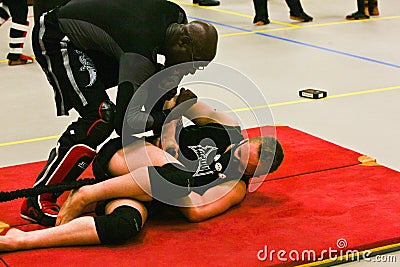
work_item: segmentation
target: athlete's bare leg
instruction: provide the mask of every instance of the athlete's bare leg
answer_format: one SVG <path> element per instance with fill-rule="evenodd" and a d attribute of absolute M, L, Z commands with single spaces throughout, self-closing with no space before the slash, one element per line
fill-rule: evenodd
<path fill-rule="evenodd" d="M 103 182 L 92 185 L 81 187 L 80 189 L 72 191 L 62 206 L 57 218 L 56 225 L 59 225 L 67 223 L 81 215 L 83 211 L 89 204 L 104 200 L 118 198 L 122 198 L 126 197 L 135 199 L 141 201 L 151 201 L 152 197 L 146 193 L 134 178 L 129 174 L 125 175 L 110 179 Z M 145 190 L 149 190 L 146 192 L 151 192 L 147 168 L 142 168 L 133 172 L 133 175 L 140 175 L 142 183 L 148 185 Z"/>
<path fill-rule="evenodd" d="M 57 218 L 56 225 L 64 224 L 76 218 L 81 215 L 86 206 L 92 203 L 108 199 L 127 197 L 141 201 L 152 201 L 150 181 L 147 166 L 161 166 L 169 162 L 179 163 L 176 159 L 162 150 L 152 145 L 145 146 L 137 146 L 125 151 L 126 159 L 134 165 L 135 169 L 127 173 L 96 184 L 82 187 L 80 189 L 72 191 L 68 198 L 62 206 Z M 128 171 L 131 169 L 126 162 L 122 152 L 120 151 L 111 159 L 110 166 L 117 168 L 115 173 L 124 168 Z"/>
<path fill-rule="evenodd" d="M 5 236 L 0 236 L 0 251 L 9 251 L 33 249 L 39 248 L 67 246 L 90 245 L 100 244 L 93 217 L 86 216 L 84 217 L 80 217 L 62 225 L 50 228 L 28 232 L 25 232 L 14 228 L 9 230 Z M 116 208 L 123 205 L 131 206 L 138 210 L 142 216 L 142 226 L 147 218 L 147 211 L 144 206 L 140 202 L 129 199 L 118 199 L 108 204 L 106 208 L 106 214 L 111 213 Z"/>
<path fill-rule="evenodd" d="M 81 217 L 69 223 L 61 226 L 28 232 L 24 232 L 17 229 L 10 229 L 5 236 L 0 236 L 0 251 L 7 251 L 24 250 L 37 248 L 52 247 L 78 245 L 101 244 L 96 231 L 93 217 Z"/>

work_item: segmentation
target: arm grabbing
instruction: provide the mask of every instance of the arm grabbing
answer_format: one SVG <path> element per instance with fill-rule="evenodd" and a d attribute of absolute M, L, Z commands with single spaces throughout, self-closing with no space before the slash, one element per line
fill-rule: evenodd
<path fill-rule="evenodd" d="M 217 123 L 230 126 L 237 126 L 239 125 L 236 119 L 232 116 L 231 116 L 224 112 L 213 109 L 204 102 L 199 101 L 189 108 L 185 114 L 186 117 L 192 121 L 197 125 L 204 125 L 210 123 Z"/>
<path fill-rule="evenodd" d="M 240 203 L 244 199 L 246 192 L 246 184 L 242 181 L 228 181 L 228 182 L 215 186 L 209 189 L 202 195 L 192 192 L 185 198 L 185 204 L 189 207 L 183 207 L 179 209 L 185 217 L 191 222 L 200 222 L 208 219 L 214 217 L 223 213 L 232 207 Z"/>

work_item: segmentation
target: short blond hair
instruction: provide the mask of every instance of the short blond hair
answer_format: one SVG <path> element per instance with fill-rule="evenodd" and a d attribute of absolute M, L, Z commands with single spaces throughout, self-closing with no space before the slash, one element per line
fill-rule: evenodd
<path fill-rule="evenodd" d="M 276 138 L 272 136 L 260 136 L 254 137 L 249 139 L 249 142 L 259 143 L 258 150 L 259 162 L 254 176 L 260 176 L 269 173 L 271 173 L 277 170 L 281 164 L 284 158 L 284 152 L 282 146 Z"/>

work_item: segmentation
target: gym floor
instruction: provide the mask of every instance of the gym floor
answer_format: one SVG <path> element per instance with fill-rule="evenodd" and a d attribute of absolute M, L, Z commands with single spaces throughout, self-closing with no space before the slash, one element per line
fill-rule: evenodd
<path fill-rule="evenodd" d="M 201 7 L 192 5 L 192 0 L 176 1 L 186 10 L 190 20 L 200 19 L 209 21 L 217 27 L 220 39 L 215 62 L 233 69 L 254 83 L 265 97 L 265 105 L 260 105 L 257 99 L 252 100 L 251 95 L 246 97 L 248 107 L 254 107 L 258 114 L 264 112 L 273 116 L 273 124 L 287 125 L 377 159 L 377 162 L 400 172 L 400 163 L 397 153 L 400 149 L 400 106 L 397 101 L 400 97 L 400 51 L 396 29 L 400 26 L 400 3 L 396 0 L 379 1 L 380 16 L 361 21 L 347 21 L 344 17 L 356 10 L 356 1 L 340 0 L 331 1 L 315 0 L 302 0 L 304 11 L 315 18 L 313 22 L 301 23 L 290 20 L 288 10 L 284 0 L 269 0 L 270 25 L 255 26 L 251 23 L 254 15 L 253 3 L 249 0 L 222 0 L 220 7 Z M 2 96 L 0 100 L 0 120 L 3 126 L 0 135 L 0 167 L 44 160 L 67 125 L 78 117 L 73 111 L 70 117 L 56 117 L 52 90 L 37 63 L 11 67 L 7 65 L 9 21 L 0 28 L 0 91 Z M 307 87 L 328 91 L 328 97 L 321 100 L 307 100 L 298 96 L 298 91 Z M 376 266 L 378 263 L 354 262 L 347 266 Z M 33 55 L 29 40 L 24 49 L 26 55 Z M 249 108 L 237 110 L 236 114 L 245 118 Z M 244 127 L 259 126 L 243 118 L 242 123 Z M 229 101 L 230 97 L 217 93 L 223 101 Z M 398 264 L 385 262 L 378 266 L 395 266 Z M 395 256 L 400 263 L 400 252 L 388 253 Z M 32 10 L 30 6 L 29 20 L 33 26 Z M 111 98 L 115 97 L 115 88 L 109 90 Z M 242 104 L 227 103 L 239 109 Z M 202 91 L 195 92 L 202 98 Z"/>

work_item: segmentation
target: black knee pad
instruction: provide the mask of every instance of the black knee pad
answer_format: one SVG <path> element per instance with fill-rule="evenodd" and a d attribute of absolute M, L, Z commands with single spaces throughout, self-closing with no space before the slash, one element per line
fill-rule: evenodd
<path fill-rule="evenodd" d="M 158 166 L 152 166 L 148 167 L 150 181 L 152 193 L 153 198 L 160 200 L 171 200 L 183 197 L 188 195 L 191 191 L 193 184 L 193 180 L 192 173 L 185 170 L 183 166 L 176 164 L 172 163 L 168 163 L 160 167 Z"/>
<path fill-rule="evenodd" d="M 115 111 L 115 104 L 108 100 L 102 102 L 99 106 L 98 111 L 98 120 L 93 123 L 88 130 L 87 133 L 88 138 L 96 140 L 96 139 L 104 141 L 111 133 L 114 129 L 114 125 Z"/>
<path fill-rule="evenodd" d="M 93 162 L 92 166 L 92 170 L 96 180 L 103 181 L 112 178 L 112 176 L 109 172 L 108 168 L 108 164 L 113 155 L 120 149 L 122 148 L 122 138 L 118 137 L 120 138 L 115 138 L 108 141 L 100 150 L 96 156 Z"/>
<path fill-rule="evenodd" d="M 62 135 L 59 141 L 63 146 L 71 146 L 77 144 L 84 144 L 89 146 L 95 149 L 110 136 L 114 129 L 114 125 L 113 123 L 115 115 L 115 105 L 110 101 L 106 100 L 101 103 L 98 108 L 85 116 L 72 123 Z"/>
<path fill-rule="evenodd" d="M 124 243 L 128 241 L 135 236 L 141 231 L 142 225 L 142 218 L 140 212 L 136 209 L 130 206 L 120 206 L 115 209 L 111 214 L 103 216 L 99 216 L 94 218 L 96 229 L 98 236 L 102 244 L 111 245 L 115 245 Z"/>

